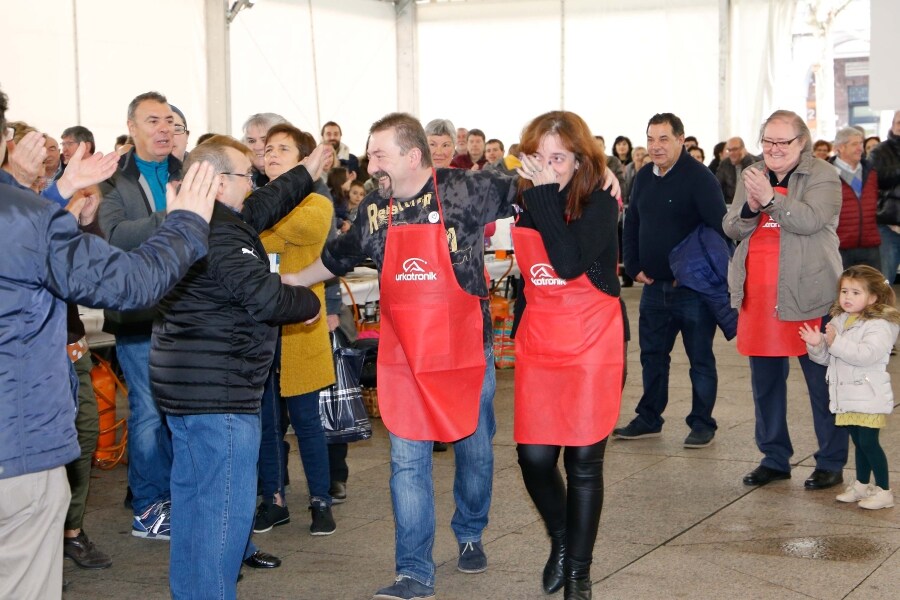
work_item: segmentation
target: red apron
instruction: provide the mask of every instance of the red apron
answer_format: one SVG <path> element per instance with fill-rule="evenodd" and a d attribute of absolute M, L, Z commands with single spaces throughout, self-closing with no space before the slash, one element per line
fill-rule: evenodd
<path fill-rule="evenodd" d="M 746 261 L 746 274 L 744 286 L 744 297 L 739 311 L 736 346 L 739 353 L 746 356 L 768 356 L 773 357 L 796 356 L 806 354 L 806 347 L 798 332 L 801 324 L 805 322 L 812 326 L 820 324 L 820 319 L 805 321 L 784 321 L 779 319 L 776 310 L 779 269 L 780 241 L 780 225 L 763 212 L 755 231 L 748 240 L 749 246 Z"/>
<path fill-rule="evenodd" d="M 515 402 L 514 439 L 518 443 L 575 446 L 590 445 L 608 437 L 618 418 L 621 400 L 624 353 L 623 319 L 619 300 L 596 289 L 584 273 L 571 281 L 558 278 L 549 261 L 540 233 L 536 230 L 514 227 L 512 233 L 517 262 L 525 282 L 526 308 L 516 334 Z"/>
<path fill-rule="evenodd" d="M 409 440 L 456 441 L 473 433 L 477 425 L 481 392 L 485 374 L 483 331 L 484 327 L 480 299 L 464 291 L 458 283 L 452 266 L 436 179 L 432 172 L 439 219 L 435 223 L 392 226 L 393 198 L 389 208 L 384 259 L 380 282 L 381 324 L 377 370 L 379 406 L 384 424 L 391 433 Z"/>

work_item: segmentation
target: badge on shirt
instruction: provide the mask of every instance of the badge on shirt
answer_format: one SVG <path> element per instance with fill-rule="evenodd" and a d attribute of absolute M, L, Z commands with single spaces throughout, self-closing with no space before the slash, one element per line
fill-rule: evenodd
<path fill-rule="evenodd" d="M 440 216 L 438 212 L 437 211 L 433 211 L 428 214 L 428 221 L 433 224 L 438 223 L 440 220 Z"/>

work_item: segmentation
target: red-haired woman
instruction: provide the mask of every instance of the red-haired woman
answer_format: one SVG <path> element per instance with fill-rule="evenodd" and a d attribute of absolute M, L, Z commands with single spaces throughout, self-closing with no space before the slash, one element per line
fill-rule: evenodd
<path fill-rule="evenodd" d="M 523 211 L 512 234 L 518 265 L 523 274 L 524 289 L 517 302 L 521 316 L 516 335 L 515 413 L 514 435 L 525 485 L 545 523 L 551 539 L 551 553 L 543 573 L 544 592 L 553 593 L 565 585 L 565 599 L 591 598 L 590 566 L 603 500 L 603 462 L 606 440 L 618 418 L 624 362 L 623 314 L 619 300 L 620 286 L 617 276 L 617 200 L 603 188 L 606 162 L 586 123 L 572 112 L 552 112 L 537 117 L 522 132 L 519 201 Z M 567 480 L 565 485 L 556 463 L 562 449 Z"/>

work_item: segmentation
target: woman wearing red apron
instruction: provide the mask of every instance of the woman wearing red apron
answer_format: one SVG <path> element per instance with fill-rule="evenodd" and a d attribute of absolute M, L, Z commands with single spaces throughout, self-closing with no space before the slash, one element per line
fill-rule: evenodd
<path fill-rule="evenodd" d="M 810 155 L 810 132 L 801 118 L 788 111 L 775 111 L 764 124 L 761 140 L 764 161 L 745 168 L 738 183 L 734 200 L 722 224 L 726 234 L 739 242 L 729 269 L 729 286 L 734 307 L 739 308 L 737 350 L 749 358 L 756 417 L 756 444 L 764 456 L 759 466 L 743 478 L 744 485 L 760 485 L 790 477 L 792 449 L 786 418 L 789 357 L 798 357 L 808 390 L 819 448 L 815 454 L 816 468 L 804 484 L 807 489 L 823 489 L 841 483 L 848 450 L 847 433 L 835 425 L 829 406 L 829 396 L 824 367 L 810 360 L 798 331 L 802 324 L 819 325 L 833 302 L 841 266 L 836 230 L 841 204 L 840 182 L 833 166 Z"/>
<path fill-rule="evenodd" d="M 523 165 L 519 170 L 520 202 L 524 210 L 512 235 L 524 287 L 515 310 L 521 316 L 516 333 L 515 414 L 514 435 L 525 485 L 545 523 L 551 539 L 551 553 L 543 572 L 543 588 L 548 595 L 565 586 L 565 599 L 591 598 L 590 566 L 603 500 L 602 467 L 606 441 L 619 415 L 624 357 L 624 335 L 617 274 L 617 200 L 601 188 L 606 163 L 583 119 L 571 112 L 551 112 L 534 119 L 522 134 Z M 568 484 L 564 484 L 557 463 L 562 448 Z"/>

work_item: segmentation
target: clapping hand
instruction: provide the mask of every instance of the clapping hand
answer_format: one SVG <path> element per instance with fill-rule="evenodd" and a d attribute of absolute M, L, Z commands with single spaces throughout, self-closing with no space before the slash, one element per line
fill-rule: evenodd
<path fill-rule="evenodd" d="M 807 323 L 803 323 L 799 329 L 799 333 L 802 340 L 809 345 L 815 347 L 821 345 L 825 339 L 825 337 L 821 332 L 819 326 L 811 327 Z M 830 324 L 825 327 L 830 327 Z"/>
<path fill-rule="evenodd" d="M 747 194 L 747 203 L 751 210 L 758 212 L 774 198 L 774 190 L 772 187 L 767 174 L 760 169 L 748 167 L 742 171 L 741 175 Z"/>
<path fill-rule="evenodd" d="M 61 197 L 70 198 L 79 190 L 100 183 L 113 175 L 117 169 L 119 156 L 115 153 L 104 154 L 97 152 L 85 158 L 86 146 L 82 141 L 70 159 L 63 174 L 56 185 Z"/>
<path fill-rule="evenodd" d="M 44 169 L 43 162 L 46 157 L 46 151 L 43 134 L 35 131 L 31 131 L 23 136 L 18 143 L 15 143 L 9 154 L 9 164 L 12 175 L 21 185 L 30 188 L 42 173 Z"/>

